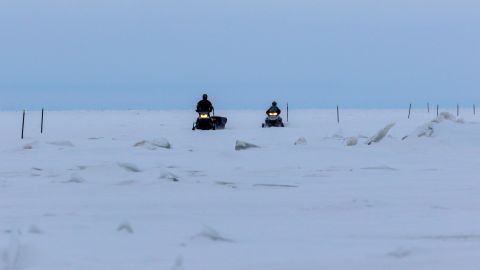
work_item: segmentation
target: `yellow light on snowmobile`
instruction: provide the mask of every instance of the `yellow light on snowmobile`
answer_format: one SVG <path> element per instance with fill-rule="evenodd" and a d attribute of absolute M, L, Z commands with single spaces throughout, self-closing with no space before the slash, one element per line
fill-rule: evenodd
<path fill-rule="evenodd" d="M 279 114 L 275 112 L 271 112 L 273 113 L 270 113 L 267 115 L 272 116 L 276 116 Z"/>
<path fill-rule="evenodd" d="M 208 114 L 200 114 L 200 118 L 203 119 L 207 119 L 208 118 Z"/>

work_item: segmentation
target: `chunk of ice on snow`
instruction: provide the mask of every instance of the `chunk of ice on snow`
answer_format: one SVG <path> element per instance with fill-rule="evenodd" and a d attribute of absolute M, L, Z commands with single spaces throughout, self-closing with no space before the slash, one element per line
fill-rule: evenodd
<path fill-rule="evenodd" d="M 303 137 L 300 138 L 296 140 L 298 141 L 295 141 L 294 145 L 305 145 L 307 144 L 307 140 Z"/>
<path fill-rule="evenodd" d="M 130 172 L 134 172 L 137 173 L 143 171 L 136 166 L 136 165 L 129 163 L 118 163 L 118 167 L 119 166 Z"/>
<path fill-rule="evenodd" d="M 365 143 L 369 145 L 370 145 L 373 143 L 377 143 L 384 139 L 385 137 L 393 126 L 395 126 L 395 123 L 390 123 L 392 124 L 389 124 L 382 129 L 380 130 Z"/>
<path fill-rule="evenodd" d="M 236 142 L 235 149 L 236 151 L 249 149 L 250 148 L 259 148 L 259 146 L 243 141 L 237 140 Z"/>
<path fill-rule="evenodd" d="M 193 238 L 205 238 L 213 241 L 228 242 L 233 242 L 233 240 L 226 238 L 221 235 L 214 229 L 208 226 L 204 226 L 203 231 L 198 234 L 192 237 Z"/>
<path fill-rule="evenodd" d="M 163 173 L 160 177 L 162 179 L 166 179 L 170 180 L 174 182 L 177 182 L 181 179 L 178 176 L 170 172 L 165 172 L 167 173 Z"/>
<path fill-rule="evenodd" d="M 169 141 L 167 139 L 163 138 L 159 139 L 151 140 L 143 140 L 133 145 L 135 147 L 142 147 L 151 150 L 155 150 L 158 148 L 171 149 L 171 145 Z"/>
<path fill-rule="evenodd" d="M 345 145 L 348 146 L 353 146 L 357 145 L 358 141 L 358 138 L 356 137 L 349 137 L 345 139 Z"/>
<path fill-rule="evenodd" d="M 86 182 L 86 180 L 80 176 L 75 174 L 73 174 L 68 181 L 65 181 L 65 183 L 81 183 Z"/>

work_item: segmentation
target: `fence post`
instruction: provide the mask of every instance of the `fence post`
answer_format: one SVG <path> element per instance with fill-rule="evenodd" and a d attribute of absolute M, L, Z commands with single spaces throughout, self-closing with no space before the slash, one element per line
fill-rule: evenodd
<path fill-rule="evenodd" d="M 289 105 L 287 101 L 287 122 L 289 122 Z"/>
<path fill-rule="evenodd" d="M 459 104 L 457 104 L 457 118 L 459 115 Z"/>
<path fill-rule="evenodd" d="M 439 106 L 437 103 L 437 109 L 436 107 L 437 114 L 437 118 L 439 115 Z"/>
<path fill-rule="evenodd" d="M 41 134 L 43 134 L 44 120 L 44 108 L 42 108 L 41 115 Z"/>
<path fill-rule="evenodd" d="M 409 106 L 408 119 L 410 119 L 412 105 L 411 102 Z"/>
<path fill-rule="evenodd" d="M 24 134 L 25 118 L 25 110 L 23 110 L 22 125 L 21 139 L 23 140 L 24 138 Z"/>
<path fill-rule="evenodd" d="M 431 104 L 427 103 L 427 111 L 429 114 L 430 110 L 430 105 Z"/>
<path fill-rule="evenodd" d="M 337 104 L 337 123 L 341 122 L 340 121 L 339 111 L 339 107 Z"/>

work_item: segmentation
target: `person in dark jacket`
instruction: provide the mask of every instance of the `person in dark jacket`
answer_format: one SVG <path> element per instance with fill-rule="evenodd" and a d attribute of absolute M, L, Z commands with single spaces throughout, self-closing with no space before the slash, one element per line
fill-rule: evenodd
<path fill-rule="evenodd" d="M 202 100 L 201 100 L 197 103 L 197 107 L 196 112 L 206 112 L 211 113 L 214 109 L 212 103 L 208 100 L 208 96 L 207 94 L 203 94 Z"/>
<path fill-rule="evenodd" d="M 266 112 L 267 116 L 270 113 L 277 113 L 278 115 L 282 112 L 281 111 L 277 106 L 277 102 L 275 100 L 274 102 L 273 100 L 272 105 Z"/>

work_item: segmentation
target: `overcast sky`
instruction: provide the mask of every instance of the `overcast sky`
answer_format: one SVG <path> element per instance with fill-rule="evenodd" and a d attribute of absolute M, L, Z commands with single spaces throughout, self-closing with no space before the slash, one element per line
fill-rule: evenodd
<path fill-rule="evenodd" d="M 453 107 L 458 102 L 467 106 L 480 100 L 480 1 L 473 0 L 234 0 L 0 0 L 0 109 L 47 108 L 56 109 L 182 109 L 194 107 L 203 92 L 208 92 L 217 108 L 245 109 L 266 107 L 274 98 L 282 103 L 289 101 L 292 106 L 306 108 L 335 106 L 367 108 L 384 107 L 405 107 L 411 102 L 421 107 L 427 101 Z"/>

